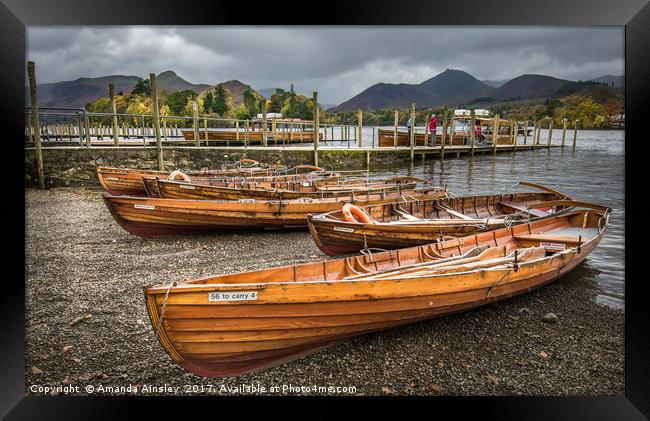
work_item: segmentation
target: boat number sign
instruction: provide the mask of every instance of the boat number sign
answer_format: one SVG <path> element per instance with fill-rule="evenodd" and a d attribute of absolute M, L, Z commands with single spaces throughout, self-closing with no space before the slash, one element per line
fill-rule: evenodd
<path fill-rule="evenodd" d="M 211 302 L 237 301 L 246 301 L 257 300 L 257 291 L 241 291 L 223 292 L 210 292 L 208 295 L 208 301 Z"/>
<path fill-rule="evenodd" d="M 546 250 L 553 251 L 561 251 L 565 250 L 566 246 L 564 243 L 541 242 L 540 242 L 540 246 L 544 247 Z"/>
<path fill-rule="evenodd" d="M 355 231 L 354 230 L 353 228 L 342 227 L 338 227 L 337 226 L 333 227 L 333 230 L 336 231 L 351 233 Z"/>
<path fill-rule="evenodd" d="M 141 209 L 154 210 L 155 208 L 156 207 L 152 205 L 140 204 L 134 204 L 134 208 Z"/>

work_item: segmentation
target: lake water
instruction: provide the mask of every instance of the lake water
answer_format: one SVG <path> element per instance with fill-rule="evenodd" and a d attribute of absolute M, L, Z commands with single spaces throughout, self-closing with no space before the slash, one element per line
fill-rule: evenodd
<path fill-rule="evenodd" d="M 448 154 L 443 162 L 436 157 L 423 161 L 417 157 L 413 166 L 413 175 L 425 179 L 434 185 L 446 185 L 449 190 L 458 195 L 493 194 L 501 192 L 508 186 L 520 180 L 530 181 L 548 186 L 581 200 L 607 205 L 613 209 L 607 232 L 599 245 L 582 264 L 566 277 L 569 284 L 598 290 L 597 301 L 618 308 L 624 308 L 624 169 L 624 131 L 599 131 L 579 130 L 575 152 L 571 147 L 573 131 L 567 133 L 567 147 L 510 153 L 489 154 L 451 158 Z M 408 174 L 408 160 L 404 165 L 390 170 L 372 171 L 375 175 Z M 553 143 L 559 144 L 562 130 L 553 130 Z M 540 143 L 546 144 L 547 133 L 542 131 Z"/>

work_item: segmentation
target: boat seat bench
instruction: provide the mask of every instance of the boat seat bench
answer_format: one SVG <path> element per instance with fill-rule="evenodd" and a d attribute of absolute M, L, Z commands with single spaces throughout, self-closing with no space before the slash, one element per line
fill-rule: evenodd
<path fill-rule="evenodd" d="M 544 242 L 561 243 L 571 247 L 578 245 L 579 239 L 583 243 L 597 236 L 599 232 L 594 228 L 588 228 L 584 229 L 580 228 L 565 228 L 545 233 L 535 234 L 527 234 L 515 235 L 513 238 L 518 242 L 523 242 L 527 244 L 531 243 Z"/>
<path fill-rule="evenodd" d="M 538 209 L 529 209 L 524 206 L 511 202 L 506 202 L 502 201 L 498 203 L 505 207 L 518 211 L 528 213 L 533 216 L 538 217 L 542 217 L 549 216 L 548 213 Z"/>

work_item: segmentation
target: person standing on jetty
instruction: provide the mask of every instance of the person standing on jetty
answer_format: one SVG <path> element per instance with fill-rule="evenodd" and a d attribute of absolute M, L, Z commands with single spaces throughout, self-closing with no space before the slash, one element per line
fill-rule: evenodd
<path fill-rule="evenodd" d="M 432 114 L 428 126 L 429 133 L 431 134 L 431 146 L 435 146 L 436 136 L 437 120 L 435 114 Z"/>

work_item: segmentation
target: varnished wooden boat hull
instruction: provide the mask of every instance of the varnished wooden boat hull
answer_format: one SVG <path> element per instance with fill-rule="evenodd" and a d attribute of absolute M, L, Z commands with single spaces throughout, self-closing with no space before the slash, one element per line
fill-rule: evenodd
<path fill-rule="evenodd" d="M 309 183 L 298 191 L 291 191 L 282 189 L 260 188 L 241 188 L 225 186 L 203 185 L 166 180 L 156 180 L 156 197 L 180 199 L 211 200 L 237 200 L 246 199 L 269 200 L 288 200 L 304 198 L 322 199 L 323 198 L 348 197 L 353 189 L 356 195 L 362 198 L 369 193 L 412 192 L 416 187 L 416 183 L 398 184 L 374 183 L 344 184 L 338 189 L 333 186 L 324 190 L 320 190 Z"/>
<path fill-rule="evenodd" d="M 230 230 L 307 228 L 307 215 L 311 213 L 321 213 L 331 211 L 340 208 L 343 198 L 336 198 L 320 200 L 276 201 L 258 201 L 254 200 L 222 201 L 151 198 L 128 196 L 115 196 L 103 193 L 103 198 L 114 219 L 128 232 L 141 237 L 158 236 Z M 400 196 L 393 193 L 383 195 L 376 194 L 356 196 L 355 202 L 361 205 L 375 203 L 384 203 L 397 200 Z M 447 193 L 434 191 L 423 195 L 412 194 L 415 197 L 442 197 Z"/>
<path fill-rule="evenodd" d="M 152 170 L 145 170 L 122 168 L 98 167 L 97 172 L 98 179 L 102 187 L 109 193 L 115 195 L 146 195 L 145 188 L 141 177 L 152 177 L 167 178 L 171 172 Z M 192 171 L 186 173 L 191 177 L 245 176 L 248 175 L 269 175 L 277 171 L 277 168 L 263 168 L 257 167 L 245 168 L 238 168 L 222 170 Z"/>
<path fill-rule="evenodd" d="M 605 232 L 609 210 L 578 210 L 525 224 L 439 243 L 364 256 L 211 277 L 196 280 L 145 287 L 144 293 L 153 328 L 162 327 L 157 332 L 160 343 L 174 361 L 195 374 L 210 377 L 234 376 L 276 365 L 297 358 L 348 338 L 465 310 L 527 292 L 557 279 L 578 265 L 598 244 Z M 509 253 L 522 247 L 538 246 L 548 240 L 546 248 L 535 247 L 532 259 L 506 264 L 471 268 L 463 266 L 449 273 L 416 272 L 418 276 L 404 276 L 416 264 L 441 259 L 429 257 L 435 254 L 444 257 L 465 253 L 478 245 L 486 247 L 488 252 Z M 247 300 L 215 298 L 215 294 L 250 294 L 255 292 L 255 299 Z M 562 252 L 551 251 L 559 244 L 566 246 Z M 383 279 L 372 279 L 379 274 Z"/>
<path fill-rule="evenodd" d="M 456 197 L 427 201 L 412 202 L 399 205 L 402 210 L 422 220 L 414 222 L 399 220 L 399 216 L 393 209 L 393 204 L 385 204 L 378 206 L 367 206 L 363 208 L 377 223 L 348 222 L 342 219 L 340 210 L 328 214 L 310 215 L 308 219 L 310 232 L 316 245 L 328 256 L 335 256 L 352 253 L 357 253 L 363 249 L 368 248 L 391 250 L 431 243 L 445 237 L 458 237 L 505 227 L 510 224 L 515 224 L 537 219 L 535 216 L 528 218 L 521 216 L 516 220 L 512 216 L 516 211 L 500 205 L 501 201 L 525 206 L 532 203 L 563 199 L 566 195 L 553 193 L 532 192 L 526 193 Z M 443 205 L 474 219 L 470 221 L 456 218 L 436 206 Z"/>

